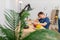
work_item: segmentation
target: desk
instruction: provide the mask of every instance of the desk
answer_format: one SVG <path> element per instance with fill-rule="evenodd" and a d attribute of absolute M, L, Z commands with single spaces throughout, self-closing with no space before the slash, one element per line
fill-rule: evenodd
<path fill-rule="evenodd" d="M 28 35 L 32 32 L 36 31 L 36 28 L 33 26 L 32 21 L 27 21 L 28 23 L 29 28 L 27 29 L 23 29 L 22 32 L 23 30 L 22 37 L 23 38 Z M 20 28 L 20 24 L 16 29 L 16 31 L 15 29 L 17 38 L 18 40 Z M 42 29 L 46 29 L 43 27 L 39 28 Z"/>
<path fill-rule="evenodd" d="M 27 29 L 23 29 L 23 33 L 22 38 L 23 38 L 28 35 L 32 32 L 36 31 L 35 30 L 35 28 L 31 23 L 31 21 L 28 21 L 29 28 Z M 42 29 L 46 29 L 43 27 L 39 28 Z"/>

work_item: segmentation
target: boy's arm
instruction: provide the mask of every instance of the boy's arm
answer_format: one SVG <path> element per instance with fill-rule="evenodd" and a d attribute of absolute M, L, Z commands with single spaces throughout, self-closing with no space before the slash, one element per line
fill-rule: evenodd
<path fill-rule="evenodd" d="M 49 18 L 47 18 L 44 23 L 41 23 L 42 26 L 45 26 L 50 23 Z"/>
<path fill-rule="evenodd" d="M 43 22 L 45 23 L 40 23 L 42 26 L 46 26 L 47 24 L 47 22 Z"/>

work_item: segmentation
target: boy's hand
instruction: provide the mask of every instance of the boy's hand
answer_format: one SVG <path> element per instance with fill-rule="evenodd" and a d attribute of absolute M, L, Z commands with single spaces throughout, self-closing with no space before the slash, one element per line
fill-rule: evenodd
<path fill-rule="evenodd" d="M 43 26 L 46 26 L 47 24 L 45 21 L 44 23 L 39 23 Z"/>

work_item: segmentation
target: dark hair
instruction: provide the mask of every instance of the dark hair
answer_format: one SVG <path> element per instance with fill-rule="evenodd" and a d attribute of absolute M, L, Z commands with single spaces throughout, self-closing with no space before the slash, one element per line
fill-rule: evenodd
<path fill-rule="evenodd" d="M 38 15 L 39 16 L 40 15 L 44 15 L 44 13 L 43 12 L 39 12 Z"/>

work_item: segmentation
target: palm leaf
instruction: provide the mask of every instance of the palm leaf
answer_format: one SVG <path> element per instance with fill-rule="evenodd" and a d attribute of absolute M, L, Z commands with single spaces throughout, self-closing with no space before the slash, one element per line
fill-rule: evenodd
<path fill-rule="evenodd" d="M 23 12 L 20 18 L 20 20 L 24 20 L 26 18 L 30 15 L 28 11 L 24 11 L 26 12 Z"/>
<path fill-rule="evenodd" d="M 19 28 L 23 29 L 26 25 L 25 21 L 26 23 L 25 18 L 27 18 L 29 15 L 28 11 L 24 11 L 26 12 L 23 12 L 20 18 L 21 23 L 21 27 Z"/>
<path fill-rule="evenodd" d="M 0 38 L 1 40 L 16 40 L 16 36 L 15 36 L 15 29 L 17 26 L 19 22 L 19 14 L 13 10 L 7 10 L 7 11 L 6 10 L 4 15 L 5 15 L 6 20 L 5 20 L 6 25 L 4 25 L 5 28 L 3 28 L 3 26 L 0 25 L 0 28 L 2 32 L 4 35 L 7 35 L 5 36 L 6 38 L 2 37 L 1 35 Z M 7 26 L 6 26 L 7 25 Z"/>
<path fill-rule="evenodd" d="M 37 30 L 31 33 L 22 40 L 60 40 L 60 33 L 50 30 L 46 29 L 40 29 L 42 30 Z"/>
<path fill-rule="evenodd" d="M 27 18 L 29 14 L 27 11 L 26 11 L 22 13 L 22 16 L 19 16 L 19 14 L 13 10 L 7 10 L 7 11 L 6 10 L 4 15 L 5 15 L 5 18 L 6 20 L 5 20 L 6 25 L 4 25 L 4 27 L 0 25 L 0 28 L 3 34 L 6 35 L 5 37 L 0 36 L 0 38 L 1 40 L 16 40 L 16 36 L 15 36 L 15 30 L 18 24 L 19 24 L 19 20 L 21 23 L 20 31 L 19 34 L 20 34 L 19 36 L 21 36 L 22 30 L 24 26 L 26 26 L 26 23 L 25 23 L 25 18 Z M 6 26 L 6 25 L 8 25 Z M 5 27 L 5 28 L 4 28 Z M 19 40 L 20 40 L 20 39 Z"/>
<path fill-rule="evenodd" d="M 2 30 L 2 34 L 3 32 L 5 36 L 6 34 L 6 38 L 2 37 L 0 37 L 1 40 L 2 38 L 5 39 L 7 38 L 7 40 L 14 40 L 15 38 L 14 33 L 15 32 L 9 29 L 3 28 L 4 27 L 0 25 L 0 29 Z"/>
<path fill-rule="evenodd" d="M 9 28 L 13 27 L 15 30 L 15 28 L 18 24 L 19 20 L 19 16 L 18 13 L 13 10 L 9 10 L 11 11 L 5 11 L 6 14 L 4 14 L 7 22 L 5 23 L 10 25 L 7 26 L 12 26 Z M 8 12 L 9 12 L 9 13 L 8 14 Z"/>
<path fill-rule="evenodd" d="M 5 38 L 1 37 L 0 36 L 0 40 L 5 40 Z"/>
<path fill-rule="evenodd" d="M 21 14 L 20 19 L 21 24 L 20 29 L 19 36 L 21 39 L 22 32 L 22 30 L 26 25 L 25 21 L 26 23 L 25 18 L 27 18 L 29 16 L 29 12 L 27 11 L 25 11 Z"/>

